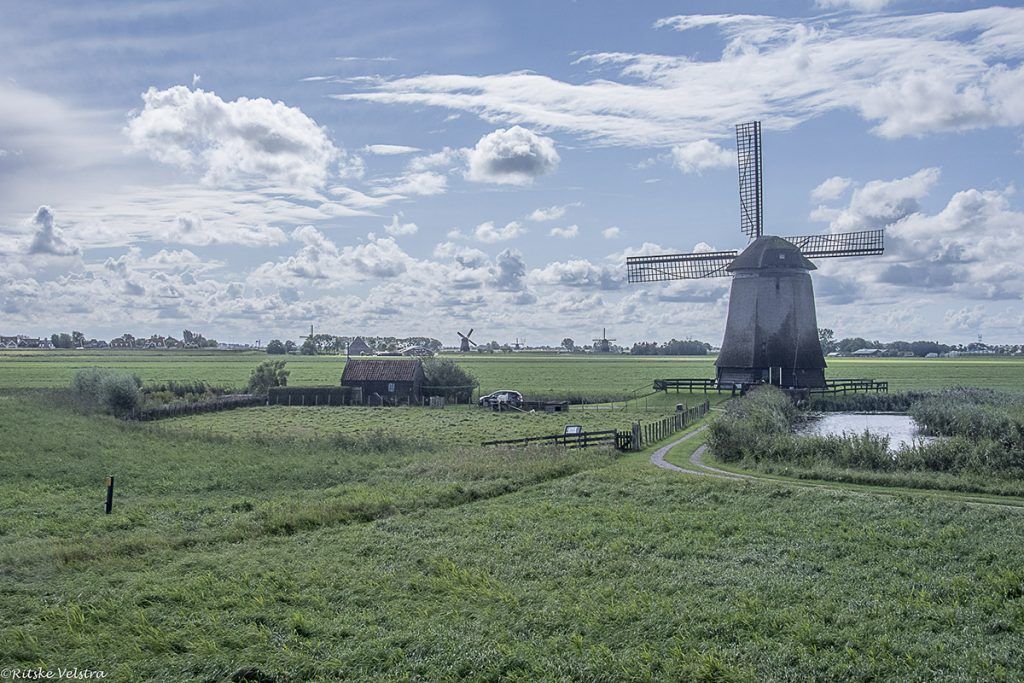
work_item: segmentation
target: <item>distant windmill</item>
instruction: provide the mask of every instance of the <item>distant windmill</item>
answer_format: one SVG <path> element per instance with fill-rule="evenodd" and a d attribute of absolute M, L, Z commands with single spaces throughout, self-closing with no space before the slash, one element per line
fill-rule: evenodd
<path fill-rule="evenodd" d="M 820 387 L 825 385 L 824 373 L 825 363 L 818 337 L 813 290 L 809 271 L 817 269 L 809 258 L 844 257 L 882 254 L 884 247 L 884 234 L 882 230 L 782 238 L 763 234 L 762 208 L 763 204 L 761 130 L 760 121 L 736 126 L 741 218 L 741 231 L 751 240 L 745 250 L 634 257 L 626 258 L 629 282 L 646 282 L 728 276 L 733 276 L 725 335 L 716 363 L 716 379 L 719 384 L 731 385 L 764 382 L 790 387 Z"/>
<path fill-rule="evenodd" d="M 301 339 L 305 339 L 310 338 L 314 336 L 314 327 L 312 323 L 310 326 L 309 334 L 307 335 L 301 335 L 300 337 Z"/>
<path fill-rule="evenodd" d="M 597 352 L 606 353 L 611 353 L 611 343 L 617 340 L 607 338 L 606 332 L 606 328 L 602 328 L 602 337 L 599 339 L 593 339 L 594 345 L 593 349 Z"/>
<path fill-rule="evenodd" d="M 469 332 L 465 334 L 458 332 L 459 337 L 461 338 L 460 347 L 460 351 L 465 352 L 470 352 L 470 345 L 477 346 L 476 342 L 471 340 L 471 336 L 473 332 L 473 328 L 470 328 Z"/>
<path fill-rule="evenodd" d="M 525 347 L 526 344 L 526 340 L 521 340 L 517 337 L 513 345 L 513 349 L 518 351 Z"/>

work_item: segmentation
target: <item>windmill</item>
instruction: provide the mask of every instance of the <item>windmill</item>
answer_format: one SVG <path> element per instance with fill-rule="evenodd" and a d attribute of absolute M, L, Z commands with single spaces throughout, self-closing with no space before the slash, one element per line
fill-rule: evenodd
<path fill-rule="evenodd" d="M 521 340 L 517 337 L 512 347 L 514 350 L 518 351 L 525 347 L 526 343 L 525 339 Z"/>
<path fill-rule="evenodd" d="M 784 238 L 763 234 L 762 208 L 763 203 L 761 130 L 760 121 L 736 126 L 741 232 L 751 240 L 744 250 L 633 257 L 627 258 L 627 272 L 630 283 L 732 276 L 726 331 L 716 363 L 716 379 L 719 385 L 742 385 L 764 382 L 789 387 L 820 387 L 825 385 L 824 374 L 825 363 L 818 338 L 813 290 L 809 272 L 817 267 L 808 259 L 876 255 L 884 253 L 884 230 L 789 237 Z"/>
<path fill-rule="evenodd" d="M 593 339 L 594 345 L 593 347 L 595 352 L 607 353 L 611 353 L 611 343 L 617 340 L 607 338 L 606 332 L 606 328 L 602 328 L 602 338 L 598 339 Z"/>
<path fill-rule="evenodd" d="M 460 352 L 470 352 L 470 345 L 477 346 L 476 342 L 471 340 L 471 336 L 473 332 L 473 328 L 470 328 L 469 332 L 465 334 L 458 332 L 459 337 L 461 338 L 460 347 Z"/>

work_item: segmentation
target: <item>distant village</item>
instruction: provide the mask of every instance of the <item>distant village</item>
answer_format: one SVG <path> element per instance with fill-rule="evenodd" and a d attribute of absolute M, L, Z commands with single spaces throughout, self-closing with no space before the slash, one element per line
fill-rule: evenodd
<path fill-rule="evenodd" d="M 55 333 L 47 337 L 33 337 L 25 335 L 0 336 L 0 349 L 171 350 L 264 351 L 271 355 L 433 355 L 437 353 L 461 351 L 459 346 L 447 346 L 432 337 L 346 336 L 312 333 L 300 336 L 301 342 L 274 339 L 266 343 L 224 343 L 186 329 L 179 338 L 154 334 L 147 337 L 127 333 L 109 340 L 90 338 L 78 331 Z M 821 329 L 818 336 L 826 357 L 916 357 L 927 358 L 996 355 L 1024 355 L 1024 344 L 986 344 L 980 340 L 966 344 L 950 345 L 932 341 L 901 341 L 883 342 L 851 337 L 836 340 L 831 330 Z M 595 339 L 593 344 L 578 345 L 568 336 L 558 345 L 528 345 L 518 338 L 512 343 L 493 341 L 474 345 L 471 351 L 461 350 L 467 353 L 508 353 L 521 352 L 629 354 L 636 355 L 699 356 L 718 353 L 718 348 L 705 342 L 690 339 L 661 342 L 637 342 L 628 347 L 618 345 L 607 339 Z"/>

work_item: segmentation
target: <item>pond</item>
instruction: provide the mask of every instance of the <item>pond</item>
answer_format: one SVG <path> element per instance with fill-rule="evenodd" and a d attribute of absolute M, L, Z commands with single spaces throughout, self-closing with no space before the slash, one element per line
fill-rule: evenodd
<path fill-rule="evenodd" d="M 820 436 L 850 434 L 861 434 L 866 431 L 878 435 L 888 435 L 890 439 L 889 449 L 895 452 L 916 442 L 927 442 L 935 439 L 921 433 L 917 424 L 909 415 L 889 413 L 840 413 L 808 413 L 806 421 L 799 422 L 795 429 L 797 434 Z"/>

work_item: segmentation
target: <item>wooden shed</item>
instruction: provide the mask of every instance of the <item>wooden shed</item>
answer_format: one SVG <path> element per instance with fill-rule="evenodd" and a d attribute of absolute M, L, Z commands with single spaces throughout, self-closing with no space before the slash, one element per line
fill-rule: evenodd
<path fill-rule="evenodd" d="M 397 405 L 401 403 L 419 403 L 424 376 L 422 362 L 418 359 L 351 359 L 346 362 L 341 381 L 342 386 L 361 389 L 363 403 Z"/>

